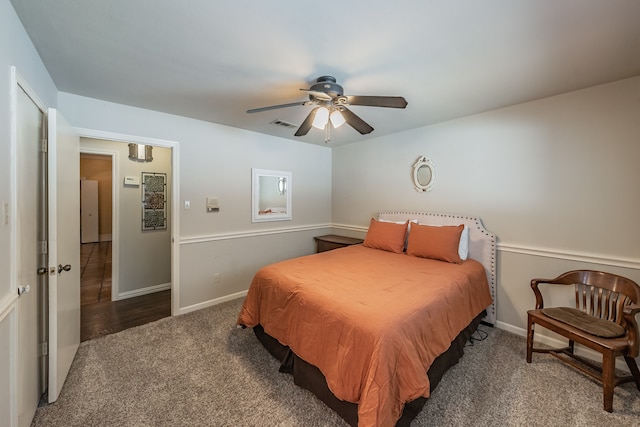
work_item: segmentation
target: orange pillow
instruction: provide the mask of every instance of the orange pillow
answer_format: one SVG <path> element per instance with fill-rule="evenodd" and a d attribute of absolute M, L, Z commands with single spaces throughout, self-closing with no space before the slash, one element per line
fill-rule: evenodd
<path fill-rule="evenodd" d="M 434 259 L 459 264 L 463 262 L 459 255 L 458 248 L 461 234 L 465 225 L 453 226 L 433 226 L 414 224 L 409 235 L 407 249 L 407 254 L 419 257 Z"/>
<path fill-rule="evenodd" d="M 370 225 L 362 246 L 398 253 L 402 253 L 404 249 L 406 232 L 408 225 L 408 221 L 403 224 L 399 224 L 391 222 L 376 221 L 373 217 L 370 222 Z"/>

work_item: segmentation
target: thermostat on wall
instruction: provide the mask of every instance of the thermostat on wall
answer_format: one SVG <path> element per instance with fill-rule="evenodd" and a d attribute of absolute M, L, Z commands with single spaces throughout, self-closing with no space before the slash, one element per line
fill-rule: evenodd
<path fill-rule="evenodd" d="M 139 177 L 131 176 L 125 176 L 124 179 L 124 185 L 127 186 L 139 186 L 140 184 L 140 179 Z"/>

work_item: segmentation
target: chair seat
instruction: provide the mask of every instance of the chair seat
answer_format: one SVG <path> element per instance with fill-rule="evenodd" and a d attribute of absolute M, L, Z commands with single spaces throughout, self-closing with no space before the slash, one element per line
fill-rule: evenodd
<path fill-rule="evenodd" d="M 574 308 L 568 307 L 554 307 L 550 308 L 545 308 L 541 310 L 543 314 L 554 319 L 572 326 L 592 335 L 604 338 L 616 338 L 625 335 L 625 329 L 620 325 L 614 322 L 596 317 Z"/>
<path fill-rule="evenodd" d="M 567 323 L 557 320 L 543 313 L 543 309 L 536 309 L 526 311 L 531 318 L 530 321 L 540 325 L 557 333 L 582 344 L 596 351 L 600 352 L 605 349 L 621 354 L 628 348 L 628 337 L 626 333 L 622 336 L 614 338 L 606 338 L 597 336 L 583 330 Z"/>

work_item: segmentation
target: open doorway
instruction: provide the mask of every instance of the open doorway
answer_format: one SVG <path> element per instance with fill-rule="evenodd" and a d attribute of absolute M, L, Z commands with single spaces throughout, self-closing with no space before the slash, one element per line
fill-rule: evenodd
<path fill-rule="evenodd" d="M 128 158 L 128 145 L 124 142 L 86 138 L 81 138 L 81 188 L 87 187 L 86 200 L 97 200 L 97 208 L 81 200 L 84 210 L 81 214 L 81 228 L 87 229 L 87 234 L 81 229 L 81 265 L 81 340 L 85 341 L 163 318 L 171 315 L 171 243 L 169 190 L 170 186 L 167 177 L 171 176 L 171 148 L 154 147 L 154 161 L 147 163 L 133 161 Z M 166 184 L 164 220 L 159 226 L 148 231 L 144 227 L 144 210 L 142 210 L 144 190 L 143 177 L 150 173 L 162 175 Z M 92 223 L 99 229 L 94 231 Z M 98 194 L 92 194 L 94 187 Z"/>
<path fill-rule="evenodd" d="M 111 301 L 112 273 L 112 156 L 89 153 L 80 153 L 80 199 L 81 267 L 81 305 L 94 304 L 104 301 Z"/>

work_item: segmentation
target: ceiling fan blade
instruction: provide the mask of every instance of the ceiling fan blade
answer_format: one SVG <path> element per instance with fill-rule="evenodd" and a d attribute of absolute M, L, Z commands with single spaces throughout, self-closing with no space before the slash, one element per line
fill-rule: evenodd
<path fill-rule="evenodd" d="M 247 113 L 253 113 L 271 110 L 296 106 L 302 106 L 307 105 L 308 100 L 303 102 L 298 102 L 285 104 L 270 106 L 258 108 L 247 110 Z"/>
<path fill-rule="evenodd" d="M 307 134 L 311 128 L 314 119 L 317 111 L 320 107 L 315 107 L 307 116 L 294 135 L 297 136 L 303 136 Z"/>
<path fill-rule="evenodd" d="M 378 107 L 401 108 L 405 108 L 407 105 L 407 101 L 403 97 L 399 96 L 347 96 L 348 101 L 350 105 L 373 106 Z"/>
<path fill-rule="evenodd" d="M 375 129 L 372 127 L 351 111 L 349 109 L 342 107 L 340 111 L 346 122 L 357 131 L 361 134 L 367 134 L 372 132 Z"/>

